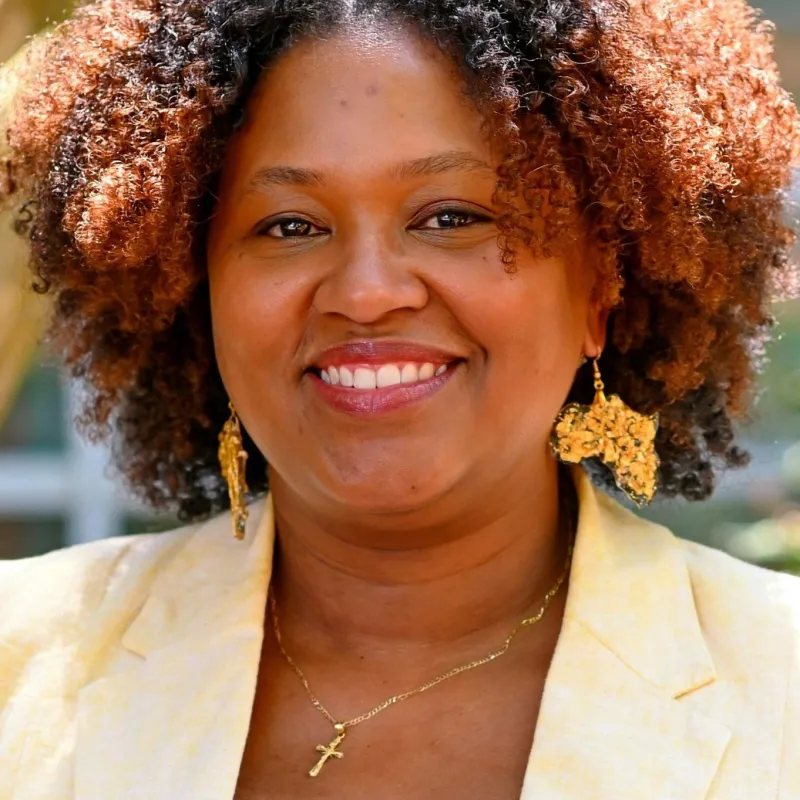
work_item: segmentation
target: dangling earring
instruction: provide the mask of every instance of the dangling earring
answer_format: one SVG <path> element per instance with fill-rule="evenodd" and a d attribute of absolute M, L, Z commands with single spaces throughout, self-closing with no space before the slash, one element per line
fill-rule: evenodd
<path fill-rule="evenodd" d="M 227 483 L 229 493 L 234 537 L 240 540 L 244 538 L 246 521 L 248 517 L 248 511 L 245 500 L 248 491 L 245 478 L 245 471 L 248 454 L 243 447 L 240 423 L 233 405 L 229 402 L 231 415 L 224 425 L 219 435 L 219 448 L 218 453 L 222 474 Z"/>
<path fill-rule="evenodd" d="M 572 403 L 565 406 L 557 417 L 551 441 L 552 448 L 557 457 L 566 463 L 577 463 L 586 458 L 599 457 L 611 469 L 618 487 L 639 507 L 650 502 L 656 490 L 659 461 L 655 446 L 658 418 L 637 413 L 631 409 L 616 394 L 606 398 L 598 364 L 599 355 L 594 361 L 594 379 L 595 397 L 591 406 Z"/>

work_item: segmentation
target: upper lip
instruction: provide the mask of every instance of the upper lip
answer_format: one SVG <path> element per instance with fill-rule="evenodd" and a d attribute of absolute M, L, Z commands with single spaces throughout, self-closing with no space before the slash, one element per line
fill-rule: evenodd
<path fill-rule="evenodd" d="M 389 363 L 432 363 L 436 365 L 448 364 L 463 358 L 450 350 L 410 341 L 392 340 L 367 340 L 363 339 L 335 345 L 322 351 L 310 361 L 307 368 L 323 369 L 344 364 L 360 364 L 378 366 Z"/>

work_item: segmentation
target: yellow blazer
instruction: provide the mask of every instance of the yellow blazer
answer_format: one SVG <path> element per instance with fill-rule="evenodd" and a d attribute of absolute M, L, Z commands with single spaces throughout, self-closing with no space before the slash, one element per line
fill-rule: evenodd
<path fill-rule="evenodd" d="M 0 563 L 0 800 L 230 800 L 234 793 L 255 691 L 273 546 L 273 516 L 269 499 L 254 505 L 244 542 L 234 540 L 227 516 L 170 533 L 116 538 L 74 547 L 27 560 Z M 579 472 L 580 519 L 564 622 L 547 681 L 521 800 L 800 800 L 800 580 L 756 568 L 704 547 L 679 540 L 664 528 L 642 521 L 593 488 Z"/>

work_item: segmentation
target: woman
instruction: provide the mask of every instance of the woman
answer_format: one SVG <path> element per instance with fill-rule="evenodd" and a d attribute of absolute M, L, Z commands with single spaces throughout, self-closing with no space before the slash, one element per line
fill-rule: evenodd
<path fill-rule="evenodd" d="M 273 2 L 109 0 L 83 7 L 34 53 L 9 131 L 6 196 L 21 204 L 17 228 L 30 239 L 37 286 L 55 297 L 51 341 L 88 391 L 82 422 L 90 436 L 111 435 L 128 485 L 156 508 L 176 509 L 190 525 L 172 533 L 112 539 L 1 566 L 0 796 L 22 800 L 323 798 L 751 799 L 800 797 L 800 589 L 797 580 L 748 566 L 639 519 L 593 486 L 580 464 L 642 504 L 659 484 L 661 496 L 701 500 L 711 494 L 718 470 L 744 463 L 732 426 L 746 410 L 772 292 L 796 288 L 782 198 L 800 139 L 797 111 L 777 82 L 768 30 L 741 2 L 587 0 L 454 3 L 449 0 Z"/>

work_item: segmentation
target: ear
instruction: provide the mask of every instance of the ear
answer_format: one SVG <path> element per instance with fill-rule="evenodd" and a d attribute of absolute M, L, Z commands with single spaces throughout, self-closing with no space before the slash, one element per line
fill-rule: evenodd
<path fill-rule="evenodd" d="M 583 344 L 583 354 L 589 358 L 598 358 L 606 345 L 607 326 L 610 313 L 610 309 L 599 304 L 596 300 L 591 300 L 587 309 L 586 331 Z"/>

